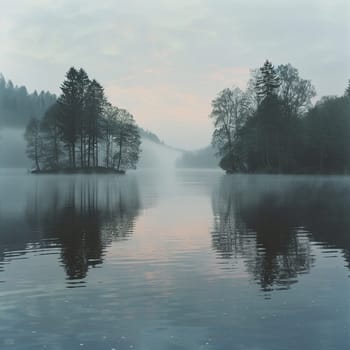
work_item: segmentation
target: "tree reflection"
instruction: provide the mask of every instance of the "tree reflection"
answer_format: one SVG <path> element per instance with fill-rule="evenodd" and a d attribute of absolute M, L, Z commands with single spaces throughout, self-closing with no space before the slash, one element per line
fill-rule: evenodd
<path fill-rule="evenodd" d="M 84 279 L 89 268 L 98 266 L 102 263 L 105 249 L 112 241 L 125 239 L 132 233 L 134 223 L 140 208 L 140 201 L 137 183 L 128 179 L 117 181 L 111 178 L 102 181 L 97 178 L 91 178 L 87 176 L 66 182 L 61 181 L 56 183 L 50 181 L 44 185 L 42 184 L 31 193 L 27 201 L 27 218 L 31 225 L 32 232 L 39 231 L 44 233 L 45 237 L 55 239 L 61 248 L 61 260 L 69 279 Z"/>
<path fill-rule="evenodd" d="M 218 191 L 214 192 L 212 200 L 214 216 L 214 229 L 212 233 L 212 243 L 222 259 L 240 258 L 244 260 L 247 269 L 265 292 L 273 289 L 288 288 L 297 281 L 298 275 L 309 271 L 313 263 L 314 259 L 312 252 L 312 240 L 344 250 L 345 259 L 349 258 L 350 238 L 344 233 L 350 230 L 350 219 L 346 212 L 350 202 L 350 182 L 343 180 L 328 178 L 294 177 L 262 176 L 223 176 Z"/>

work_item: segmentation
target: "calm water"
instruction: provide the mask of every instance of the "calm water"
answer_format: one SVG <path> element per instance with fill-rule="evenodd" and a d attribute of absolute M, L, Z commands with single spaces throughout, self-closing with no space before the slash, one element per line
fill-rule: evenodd
<path fill-rule="evenodd" d="M 181 171 L 160 176 L 151 171 L 132 172 L 123 177 L 108 176 L 34 176 L 25 174 L 22 170 L 2 170 L 0 174 L 0 349 L 107 349 L 237 349 L 262 350 L 305 349 L 350 349 L 350 177 L 227 176 L 218 171 Z"/>

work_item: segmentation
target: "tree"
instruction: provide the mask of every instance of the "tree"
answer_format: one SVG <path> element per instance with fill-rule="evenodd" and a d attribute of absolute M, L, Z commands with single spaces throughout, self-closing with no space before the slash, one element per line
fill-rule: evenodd
<path fill-rule="evenodd" d="M 6 81 L 3 75 L 0 73 L 0 126 L 9 127 L 25 127 L 33 115 L 37 116 L 40 120 L 49 106 L 50 107 L 56 100 L 56 96 L 47 92 L 41 91 L 39 95 L 35 90 L 33 94 L 28 92 L 25 86 L 16 86 L 10 81 Z"/>
<path fill-rule="evenodd" d="M 28 124 L 26 128 L 24 136 L 27 142 L 27 148 L 26 152 L 29 158 L 33 161 L 36 168 L 35 170 L 40 171 L 40 163 L 42 159 L 42 154 L 43 150 L 42 139 L 40 132 L 40 122 L 37 118 L 32 118 Z"/>
<path fill-rule="evenodd" d="M 117 126 L 118 115 L 119 111 L 117 107 L 112 106 L 110 103 L 106 103 L 104 110 L 103 117 L 101 125 L 102 125 L 102 139 L 104 143 L 105 149 L 105 166 L 108 168 L 113 167 L 114 143 L 114 137 L 117 132 Z"/>
<path fill-rule="evenodd" d="M 274 67 L 270 61 L 266 60 L 263 66 L 259 69 L 256 81 L 256 87 L 255 85 L 256 92 L 260 102 L 267 98 L 277 94 L 277 90 L 280 86 L 280 80 L 274 68 Z"/>
<path fill-rule="evenodd" d="M 280 80 L 271 62 L 266 60 L 264 64 L 258 71 L 256 81 L 255 89 L 258 100 L 258 106 L 256 112 L 253 117 L 256 120 L 250 125 L 254 125 L 256 142 L 256 155 L 254 163 L 249 165 L 258 170 L 269 171 L 280 171 L 281 163 L 281 136 L 280 134 L 282 125 L 283 111 L 280 100 L 277 94 L 278 89 L 281 85 Z"/>
<path fill-rule="evenodd" d="M 46 112 L 44 117 L 41 122 L 40 129 L 42 134 L 43 146 L 43 160 L 46 168 L 57 169 L 60 167 L 60 159 L 63 154 L 61 138 L 62 135 L 59 120 L 60 122 L 61 107 L 58 103 L 54 103 Z"/>
<path fill-rule="evenodd" d="M 237 153 L 235 147 L 238 133 L 244 124 L 248 114 L 247 101 L 246 95 L 238 88 L 234 88 L 232 89 L 225 89 L 219 93 L 217 97 L 212 102 L 212 111 L 210 115 L 214 122 L 215 129 L 213 134 L 212 143 L 216 149 L 218 155 L 224 158 L 229 158 L 233 160 L 236 156 L 240 156 L 238 151 Z M 235 167 L 240 167 L 240 162 L 237 157 Z"/>
<path fill-rule="evenodd" d="M 114 164 L 117 170 L 125 170 L 129 168 L 135 168 L 137 162 L 139 158 L 140 150 L 140 146 L 141 142 L 139 132 L 132 115 L 124 109 L 119 109 L 116 118 L 116 131 L 113 139 L 116 144 L 116 151 L 113 156 Z"/>
<path fill-rule="evenodd" d="M 92 159 L 92 164 L 94 167 L 98 166 L 98 141 L 101 136 L 100 132 L 101 128 L 101 122 L 104 106 L 106 101 L 103 88 L 96 80 L 92 80 L 89 84 L 86 91 L 85 104 L 86 125 L 87 145 L 87 166 L 89 167 Z"/>
<path fill-rule="evenodd" d="M 345 91 L 345 94 L 344 95 L 348 97 L 350 97 L 350 78 L 348 81 L 348 85 Z"/>
<path fill-rule="evenodd" d="M 88 107 L 86 106 L 87 102 L 87 91 L 90 83 L 91 83 L 87 74 L 81 67 L 78 72 L 78 78 L 77 76 L 78 82 L 77 81 L 78 89 L 78 94 L 80 98 L 80 108 L 78 116 L 78 131 L 80 143 L 80 166 L 81 168 L 85 167 L 86 163 L 85 159 L 86 155 L 86 149 L 85 145 L 86 141 L 87 125 L 87 118 L 86 114 L 88 113 Z"/>
<path fill-rule="evenodd" d="M 305 115 L 307 111 L 311 108 L 312 104 L 312 98 L 316 96 L 316 91 L 310 80 L 307 80 L 300 78 L 298 70 L 290 64 L 285 65 L 279 65 L 276 70 L 276 72 L 279 78 L 280 84 L 277 91 L 278 95 L 283 102 L 285 108 L 287 113 L 291 116 L 300 118 Z"/>
<path fill-rule="evenodd" d="M 57 99 L 62 108 L 61 118 L 60 123 L 63 141 L 64 141 L 68 150 L 70 167 L 75 168 L 76 166 L 76 142 L 78 138 L 78 128 L 79 116 L 83 108 L 83 97 L 79 88 L 79 72 L 72 66 L 67 73 L 65 81 L 61 84 L 62 95 Z"/>
<path fill-rule="evenodd" d="M 311 109 L 305 118 L 304 123 L 306 143 L 304 153 L 303 165 L 308 172 L 325 173 L 347 173 L 350 169 L 350 141 L 349 137 L 350 133 L 350 99 L 346 97 L 327 97 L 320 100 L 315 107 Z"/>
<path fill-rule="evenodd" d="M 125 110 L 114 107 L 106 100 L 103 87 L 95 80 L 90 80 L 86 72 L 82 69 L 77 70 L 73 67 L 68 71 L 61 87 L 62 93 L 57 102 L 47 110 L 44 117 L 41 121 L 31 122 L 28 126 L 27 140 L 30 155 L 36 162 L 38 171 L 41 165 L 44 170 L 58 170 L 62 168 L 74 169 L 79 168 L 99 168 L 100 145 L 104 145 L 106 150 L 105 163 L 107 169 L 116 167 L 120 170 L 135 167 L 140 153 L 140 140 L 139 129 L 135 123 L 132 115 Z M 76 161 L 76 155 L 80 155 L 80 159 Z M 0 85 L 4 84 L 0 76 Z M 41 98 L 46 97 L 43 92 Z"/>
<path fill-rule="evenodd" d="M 213 111 L 211 115 L 214 119 L 215 129 L 213 135 L 213 143 L 219 150 L 218 154 L 221 158 L 220 166 L 228 171 L 279 172 L 289 172 L 296 169 L 302 153 L 302 124 L 301 119 L 311 106 L 311 100 L 315 95 L 315 90 L 310 81 L 300 78 L 297 70 L 289 64 L 278 66 L 276 70 L 268 59 L 261 68 L 252 70 L 246 91 L 239 94 L 239 100 L 234 100 L 229 89 L 224 90 L 213 103 Z M 234 120 L 239 120 L 238 126 Z"/>

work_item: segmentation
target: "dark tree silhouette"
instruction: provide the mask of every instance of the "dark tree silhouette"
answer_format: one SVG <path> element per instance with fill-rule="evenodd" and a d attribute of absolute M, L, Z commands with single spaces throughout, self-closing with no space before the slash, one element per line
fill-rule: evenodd
<path fill-rule="evenodd" d="M 348 81 L 348 85 L 345 91 L 345 96 L 350 97 L 350 78 Z"/>
<path fill-rule="evenodd" d="M 77 70 L 73 67 L 68 71 L 61 87 L 62 93 L 56 102 L 47 110 L 43 119 L 36 122 L 38 127 L 36 137 L 44 145 L 40 150 L 40 154 L 34 158 L 33 152 L 28 153 L 31 158 L 35 159 L 36 169 L 53 170 L 69 169 L 71 171 L 77 169 L 101 169 L 99 162 L 100 153 L 104 151 L 99 146 L 104 145 L 106 154 L 105 159 L 105 167 L 120 172 L 130 168 L 135 168 L 139 157 L 140 149 L 140 138 L 139 129 L 136 125 L 133 116 L 125 110 L 116 108 L 109 104 L 105 97 L 103 87 L 95 80 L 90 80 L 86 72 L 82 69 Z M 27 136 L 28 148 L 33 149 L 34 142 Z M 33 123 L 28 134 L 33 134 Z"/>
<path fill-rule="evenodd" d="M 29 158 L 33 161 L 36 171 L 40 171 L 40 164 L 42 159 L 43 151 L 43 142 L 42 137 L 40 131 L 40 122 L 37 118 L 32 118 L 26 128 L 25 133 L 25 138 L 27 142 L 27 148 L 26 152 Z"/>
<path fill-rule="evenodd" d="M 342 173 L 350 171 L 349 162 L 349 144 L 348 140 L 350 117 L 349 99 L 347 93 L 342 97 L 323 98 L 316 106 L 312 108 L 312 99 L 316 94 L 315 89 L 309 80 L 302 79 L 297 70 L 289 64 L 279 66 L 275 69 L 271 62 L 266 61 L 260 69 L 252 71 L 252 75 L 245 93 L 239 92 L 240 99 L 235 99 L 232 91 L 228 89 L 222 91 L 213 102 L 213 110 L 210 116 L 214 121 L 213 143 L 220 158 L 220 166 L 228 172 L 293 173 Z"/>
<path fill-rule="evenodd" d="M 84 102 L 82 93 L 82 89 L 79 73 L 73 66 L 67 73 L 64 81 L 61 86 L 62 93 L 58 100 L 58 104 L 61 106 L 60 121 L 62 133 L 62 138 L 68 150 L 69 162 L 70 167 L 75 168 L 76 166 L 76 144 L 78 137 L 79 117 L 81 117 L 83 112 Z"/>
<path fill-rule="evenodd" d="M 348 234 L 350 227 L 350 217 L 346 213 L 350 203 L 350 190 L 348 178 L 325 178 L 287 177 L 243 176 L 222 176 L 218 191 L 213 192 L 212 202 L 214 221 L 214 227 L 212 233 L 212 243 L 214 248 L 219 254 L 219 258 L 234 262 L 236 258 L 243 259 L 247 270 L 264 291 L 269 291 L 273 289 L 288 288 L 297 281 L 300 274 L 307 273 L 312 267 L 315 258 L 312 250 L 313 242 L 318 242 L 323 245 L 342 250 L 349 269 L 350 267 L 350 239 Z"/>
<path fill-rule="evenodd" d="M 260 70 L 257 78 L 255 87 L 257 95 L 261 101 L 272 96 L 273 95 L 277 95 L 277 89 L 281 86 L 280 80 L 278 76 L 274 67 L 270 61 L 266 60 L 263 66 L 258 70 Z"/>

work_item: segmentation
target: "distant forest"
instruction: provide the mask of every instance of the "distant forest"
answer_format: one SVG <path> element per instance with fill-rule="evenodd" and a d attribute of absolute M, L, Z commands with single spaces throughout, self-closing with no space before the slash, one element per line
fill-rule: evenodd
<path fill-rule="evenodd" d="M 42 119 L 49 107 L 53 105 L 57 100 L 57 96 L 47 91 L 41 91 L 39 94 L 36 90 L 32 93 L 28 93 L 26 86 L 15 86 L 11 80 L 6 81 L 5 77 L 0 72 L 0 127 L 6 127 L 25 128 L 30 119 L 34 117 L 40 119 Z M 140 136 L 159 144 L 164 144 L 155 133 L 152 132 L 139 127 Z"/>
<path fill-rule="evenodd" d="M 11 80 L 6 81 L 3 75 L 0 72 L 0 127 L 23 127 L 28 123 L 31 118 L 35 117 L 42 118 L 47 109 L 56 101 L 57 97 L 52 93 L 41 91 L 39 94 L 36 90 L 32 93 L 28 93 L 26 87 L 14 85 Z"/>
<path fill-rule="evenodd" d="M 220 166 L 229 173 L 239 172 L 258 173 L 336 173 L 341 174 L 350 172 L 350 80 L 343 96 L 330 96 L 321 98 L 314 106 L 312 102 L 316 94 L 315 88 L 310 81 L 301 78 L 297 69 L 289 64 L 275 67 L 267 60 L 261 68 L 253 70 L 245 92 L 236 87 L 222 90 L 212 102 L 212 111 L 210 116 L 213 121 L 214 127 L 212 142 L 220 159 Z"/>

